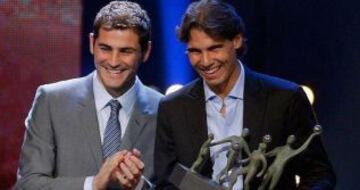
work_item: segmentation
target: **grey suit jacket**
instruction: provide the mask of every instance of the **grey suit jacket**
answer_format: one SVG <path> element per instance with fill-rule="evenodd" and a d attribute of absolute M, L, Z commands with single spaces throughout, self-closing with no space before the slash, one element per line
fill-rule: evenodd
<path fill-rule="evenodd" d="M 15 189 L 83 189 L 84 181 L 87 176 L 94 176 L 100 169 L 103 161 L 101 147 L 101 143 L 93 92 L 93 73 L 85 77 L 40 86 L 37 91 L 34 102 L 25 123 L 26 127 L 24 141 L 21 152 L 18 174 L 18 178 Z M 140 84 L 133 112 L 122 140 L 121 150 L 126 149 L 130 150 L 137 147 L 142 153 L 142 159 L 145 164 L 144 176 L 150 178 L 153 174 L 153 154 L 155 139 L 155 132 L 158 103 L 162 95 L 159 93 L 141 84 Z"/>

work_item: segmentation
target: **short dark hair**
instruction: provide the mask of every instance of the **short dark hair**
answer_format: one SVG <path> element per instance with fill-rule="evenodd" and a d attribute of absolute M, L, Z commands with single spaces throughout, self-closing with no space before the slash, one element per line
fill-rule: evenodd
<path fill-rule="evenodd" d="M 140 7 L 140 5 L 134 2 L 126 1 L 112 1 L 101 9 L 97 14 L 93 26 L 93 31 L 95 40 L 98 37 L 100 28 L 104 28 L 109 30 L 114 29 L 122 30 L 129 29 L 133 30 L 139 37 L 139 42 L 142 49 L 142 53 L 146 51 L 148 47 L 148 43 L 151 39 L 151 25 L 149 17 L 146 11 Z"/>
<path fill-rule="evenodd" d="M 245 26 L 243 20 L 236 12 L 233 6 L 230 5 L 219 0 L 202 0 L 200 1 L 191 3 L 183 16 L 181 23 L 177 28 L 177 36 L 180 41 L 187 43 L 190 37 L 190 30 L 194 28 L 199 29 L 205 32 L 206 34 L 215 39 L 223 39 L 232 40 L 236 35 L 240 34 L 244 35 L 245 31 Z M 247 47 L 246 46 L 245 39 L 243 36 L 243 43 L 242 48 L 238 49 L 237 53 L 239 57 L 243 56 L 246 52 Z"/>

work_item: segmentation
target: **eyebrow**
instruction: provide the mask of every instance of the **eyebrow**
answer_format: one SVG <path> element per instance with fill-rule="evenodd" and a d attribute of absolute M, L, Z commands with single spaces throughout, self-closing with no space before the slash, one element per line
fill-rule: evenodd
<path fill-rule="evenodd" d="M 113 48 L 109 45 L 104 43 L 99 43 L 98 46 L 102 46 L 107 48 L 111 48 L 111 49 Z"/>
<path fill-rule="evenodd" d="M 213 50 L 217 48 L 220 48 L 224 46 L 224 44 L 216 44 L 214 45 L 213 45 L 207 48 L 207 50 Z"/>
<path fill-rule="evenodd" d="M 224 46 L 224 44 L 217 44 L 213 45 L 209 47 L 206 48 L 206 50 L 211 50 L 209 51 L 216 49 L 216 48 L 220 48 Z M 188 47 L 186 51 L 188 52 L 201 51 L 199 48 L 190 47 L 189 49 Z"/>
<path fill-rule="evenodd" d="M 136 48 L 127 46 L 128 47 L 121 47 L 117 49 L 124 50 L 130 50 L 137 51 L 137 49 Z M 103 43 L 100 43 L 97 45 L 111 49 L 115 49 L 113 47 L 107 44 Z"/>
<path fill-rule="evenodd" d="M 191 52 L 200 51 L 200 49 L 196 48 L 187 48 L 186 50 L 187 52 Z"/>

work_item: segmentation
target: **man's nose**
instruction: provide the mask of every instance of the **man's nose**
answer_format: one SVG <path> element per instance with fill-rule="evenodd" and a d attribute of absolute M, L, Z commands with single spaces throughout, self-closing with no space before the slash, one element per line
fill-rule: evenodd
<path fill-rule="evenodd" d="M 108 62 L 110 66 L 115 67 L 119 64 L 118 52 L 117 54 L 117 52 L 113 52 L 110 57 L 109 62 Z"/>
<path fill-rule="evenodd" d="M 209 53 L 205 52 L 204 52 L 202 56 L 202 64 L 205 66 L 209 66 L 211 63 L 211 57 Z"/>

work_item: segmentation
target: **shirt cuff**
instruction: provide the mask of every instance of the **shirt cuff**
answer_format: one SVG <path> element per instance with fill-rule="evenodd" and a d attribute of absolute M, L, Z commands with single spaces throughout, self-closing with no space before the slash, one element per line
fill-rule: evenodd
<path fill-rule="evenodd" d="M 84 186 L 83 189 L 86 190 L 92 190 L 92 187 L 94 176 L 89 176 L 85 178 Z M 141 190 L 144 185 L 144 180 L 145 179 L 141 178 L 135 189 L 136 190 Z"/>
<path fill-rule="evenodd" d="M 84 186 L 84 190 L 92 190 L 92 188 L 94 176 L 89 176 L 85 178 Z"/>
<path fill-rule="evenodd" d="M 141 190 L 144 185 L 144 180 L 141 176 L 141 178 L 135 189 L 136 190 Z"/>

